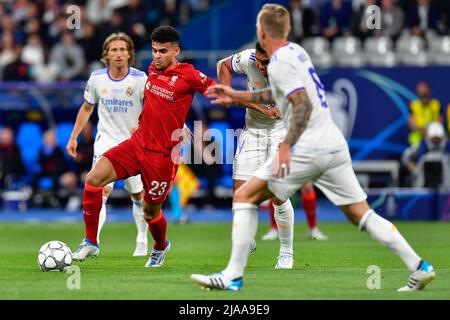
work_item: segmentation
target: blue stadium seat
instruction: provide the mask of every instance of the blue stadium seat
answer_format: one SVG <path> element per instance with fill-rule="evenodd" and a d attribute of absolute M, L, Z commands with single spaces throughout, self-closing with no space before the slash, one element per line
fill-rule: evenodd
<path fill-rule="evenodd" d="M 58 145 L 64 150 L 70 137 L 71 133 L 73 129 L 74 125 L 73 123 L 65 122 L 57 124 L 56 131 L 56 136 Z"/>
<path fill-rule="evenodd" d="M 34 123 L 25 123 L 20 126 L 18 132 L 16 141 L 21 151 L 22 156 L 24 164 L 26 168 L 28 174 L 32 174 L 38 170 L 38 157 L 39 151 L 42 145 L 42 132 L 38 124 Z"/>

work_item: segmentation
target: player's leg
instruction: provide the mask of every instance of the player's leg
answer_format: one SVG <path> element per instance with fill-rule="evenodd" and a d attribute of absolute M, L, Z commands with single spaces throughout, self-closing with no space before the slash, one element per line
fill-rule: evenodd
<path fill-rule="evenodd" d="M 274 209 L 274 217 L 276 221 L 278 232 L 278 236 L 280 243 L 279 255 L 277 259 L 277 263 L 274 269 L 292 269 L 294 262 L 293 256 L 294 228 L 294 210 L 291 203 L 289 199 L 283 201 L 276 198 L 272 198 L 272 202 Z"/>
<path fill-rule="evenodd" d="M 147 239 L 148 227 L 147 223 L 144 218 L 143 205 L 142 201 L 144 192 L 143 186 L 140 175 L 130 177 L 125 180 L 125 189 L 129 192 L 132 203 L 132 212 L 135 223 L 137 228 L 136 245 L 133 256 L 146 256 L 148 252 L 148 241 Z"/>
<path fill-rule="evenodd" d="M 330 156 L 330 164 L 328 168 L 317 181 L 316 184 L 335 205 L 339 206 L 353 224 L 357 226 L 361 230 L 365 230 L 371 237 L 384 246 L 388 248 L 401 258 L 411 272 L 411 276 L 407 286 L 401 289 L 406 291 L 421 289 L 435 277 L 434 271 L 431 265 L 420 258 L 392 223 L 378 215 L 375 211 L 370 208 L 366 200 L 367 196 L 362 189 L 351 166 L 351 159 L 348 150 Z"/>
<path fill-rule="evenodd" d="M 247 180 L 235 179 L 233 179 L 233 196 L 236 192 Z M 249 253 L 250 254 L 251 254 L 256 251 L 256 242 L 254 238 L 250 246 Z"/>
<path fill-rule="evenodd" d="M 103 202 L 103 187 L 113 181 L 117 180 L 117 175 L 112 164 L 109 159 L 105 157 L 101 157 L 86 177 L 83 198 L 83 210 L 85 226 L 85 237 L 78 249 L 73 255 L 73 260 L 83 260 L 88 256 L 97 256 L 99 252 L 97 237 L 99 222 L 99 217 Z"/>
<path fill-rule="evenodd" d="M 316 193 L 313 186 L 312 182 L 308 181 L 301 189 L 301 195 L 303 208 L 305 213 L 309 230 L 308 238 L 315 240 L 328 240 L 328 237 L 319 230 L 317 226 L 317 206 Z"/>
<path fill-rule="evenodd" d="M 233 204 L 232 245 L 231 257 L 227 266 L 222 272 L 208 276 L 206 275 L 193 274 L 191 277 L 192 280 L 204 287 L 235 291 L 240 290 L 243 284 L 242 278 L 247 261 L 249 249 L 257 231 L 258 217 L 258 205 L 262 202 L 274 196 L 267 188 L 267 181 L 256 177 L 253 177 L 238 189 L 234 195 Z"/>
<path fill-rule="evenodd" d="M 148 228 L 150 231 L 154 240 L 154 246 L 151 255 L 149 259 L 145 265 L 145 267 L 161 267 L 170 248 L 170 242 L 166 238 L 167 221 L 162 211 L 162 203 L 150 204 L 144 200 L 143 202 L 144 218 L 148 225 Z"/>
<path fill-rule="evenodd" d="M 278 235 L 278 230 L 277 223 L 275 217 L 275 209 L 272 200 L 270 200 L 268 204 L 269 215 L 270 223 L 270 227 L 267 233 L 263 235 L 261 239 L 264 240 L 274 240 L 278 238 L 279 234 Z"/>

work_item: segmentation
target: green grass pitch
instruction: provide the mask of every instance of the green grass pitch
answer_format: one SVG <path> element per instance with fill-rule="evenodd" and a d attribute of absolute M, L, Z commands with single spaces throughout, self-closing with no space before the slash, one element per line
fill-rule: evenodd
<path fill-rule="evenodd" d="M 212 273 L 222 270 L 227 263 L 230 251 L 231 228 L 229 224 L 195 223 L 188 225 L 168 225 L 168 238 L 173 244 L 162 269 L 144 269 L 146 257 L 132 257 L 135 238 L 135 227 L 133 223 L 110 223 L 104 227 L 100 256 L 75 264 L 81 267 L 81 290 L 68 290 L 66 284 L 69 275 L 65 273 L 40 271 L 36 262 L 39 247 L 45 242 L 51 240 L 62 240 L 75 250 L 83 234 L 83 224 L 55 224 L 0 223 L 1 244 L 0 249 L 0 299 L 197 299 L 201 300 L 222 299 L 248 299 L 252 300 L 281 299 L 289 300 L 300 299 L 450 299 L 450 223 L 405 223 L 396 224 L 402 233 L 419 254 L 431 262 L 436 269 L 437 277 L 424 291 L 409 293 L 397 293 L 396 289 L 406 284 L 408 271 L 399 258 L 348 223 L 323 223 L 319 226 L 331 239 L 326 242 L 306 240 L 306 224 L 296 224 L 295 247 L 295 264 L 293 270 L 274 270 L 279 246 L 278 241 L 258 241 L 257 251 L 250 257 L 244 280 L 244 289 L 239 292 L 205 291 L 190 281 L 191 273 Z M 381 273 L 381 289 L 368 290 L 367 282 L 371 274 L 367 273 L 367 268 L 372 265 L 380 266 Z M 259 225 L 258 240 L 267 229 L 267 225 Z"/>

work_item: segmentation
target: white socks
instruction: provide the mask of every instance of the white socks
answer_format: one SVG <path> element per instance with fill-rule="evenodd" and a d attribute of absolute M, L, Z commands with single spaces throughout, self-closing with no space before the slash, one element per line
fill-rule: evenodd
<path fill-rule="evenodd" d="M 99 245 L 100 241 L 100 234 L 106 221 L 106 204 L 108 197 L 104 196 L 102 196 L 102 207 L 100 212 L 99 215 L 98 229 L 97 236 L 97 242 Z"/>
<path fill-rule="evenodd" d="M 136 242 L 147 244 L 148 242 L 147 238 L 148 226 L 147 222 L 144 219 L 144 217 L 142 201 L 132 199 L 133 204 L 132 211 L 138 233 L 137 232 Z"/>
<path fill-rule="evenodd" d="M 370 236 L 384 246 L 390 249 L 401 258 L 411 272 L 415 271 L 420 263 L 421 259 L 410 246 L 392 223 L 378 215 L 372 210 L 370 210 L 365 213 L 360 222 L 358 227 L 361 230 L 365 229 Z"/>
<path fill-rule="evenodd" d="M 256 234 L 258 221 L 258 206 L 247 203 L 233 203 L 233 213 L 232 236 L 232 250 L 230 259 L 228 265 L 224 271 L 223 270 L 224 275 L 231 279 L 235 279 L 243 276 L 244 269 L 246 265 L 251 243 L 254 239 Z"/>
<path fill-rule="evenodd" d="M 275 211 L 275 219 L 277 224 L 279 237 L 280 241 L 280 252 L 286 253 L 293 254 L 294 225 L 294 210 L 291 203 L 289 199 L 286 202 L 278 206 L 273 204 Z"/>

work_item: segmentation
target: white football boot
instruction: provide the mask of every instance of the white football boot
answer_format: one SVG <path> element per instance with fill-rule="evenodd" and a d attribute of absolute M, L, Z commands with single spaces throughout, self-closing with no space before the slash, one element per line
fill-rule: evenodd
<path fill-rule="evenodd" d="M 143 256 L 147 256 L 148 252 L 148 243 L 136 242 L 136 246 L 135 251 L 134 250 L 133 256 L 138 257 Z"/>
<path fill-rule="evenodd" d="M 325 235 L 316 227 L 309 231 L 309 239 L 313 240 L 317 240 L 324 241 L 328 240 L 328 236 Z"/>
<path fill-rule="evenodd" d="M 407 285 L 397 290 L 399 292 L 404 292 L 421 290 L 430 282 L 435 279 L 436 275 L 433 266 L 428 262 L 422 260 L 419 265 L 416 271 L 413 272 L 409 277 Z"/>
<path fill-rule="evenodd" d="M 242 288 L 243 284 L 242 277 L 232 280 L 228 278 L 221 272 L 210 275 L 192 274 L 190 279 L 202 287 L 202 289 L 210 290 L 211 289 L 215 289 L 233 291 L 238 291 Z"/>
<path fill-rule="evenodd" d="M 294 264 L 293 254 L 284 252 L 280 252 L 279 256 L 278 257 L 277 263 L 275 267 L 275 269 L 292 269 Z"/>
<path fill-rule="evenodd" d="M 272 228 L 264 235 L 263 235 L 261 239 L 264 240 L 273 240 L 278 239 L 278 230 L 274 228 Z"/>
<path fill-rule="evenodd" d="M 151 268 L 156 267 L 160 267 L 163 265 L 165 258 L 167 254 L 170 249 L 170 241 L 166 240 L 166 248 L 163 250 L 159 250 L 153 249 L 151 255 L 149 259 L 145 265 L 145 267 Z"/>
<path fill-rule="evenodd" d="M 98 245 L 94 245 L 93 243 L 86 239 L 83 239 L 78 248 L 72 255 L 72 259 L 76 261 L 82 261 L 87 257 L 95 257 L 99 255 L 100 250 Z"/>

